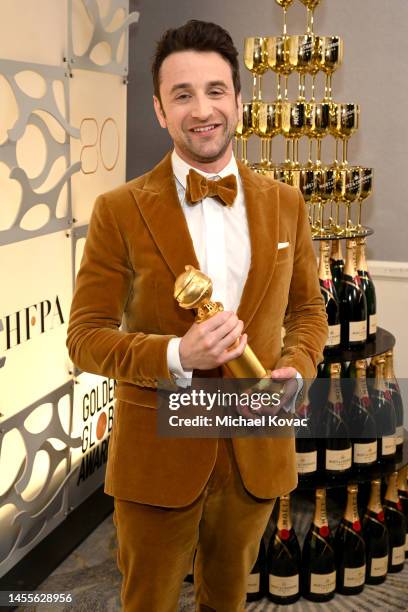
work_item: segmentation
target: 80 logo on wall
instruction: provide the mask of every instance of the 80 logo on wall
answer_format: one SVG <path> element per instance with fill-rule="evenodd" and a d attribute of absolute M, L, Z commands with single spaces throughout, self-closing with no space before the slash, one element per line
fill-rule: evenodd
<path fill-rule="evenodd" d="M 85 174 L 92 174 L 98 171 L 101 164 L 105 170 L 111 172 L 117 166 L 120 150 L 120 140 L 119 129 L 115 120 L 111 117 L 107 117 L 100 126 L 95 118 L 87 117 L 82 120 L 80 128 L 81 140 L 82 146 L 80 152 L 81 171 Z"/>

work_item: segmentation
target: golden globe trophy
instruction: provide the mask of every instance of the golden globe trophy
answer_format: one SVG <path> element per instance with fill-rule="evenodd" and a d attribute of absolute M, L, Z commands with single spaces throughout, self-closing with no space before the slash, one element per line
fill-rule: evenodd
<path fill-rule="evenodd" d="M 197 309 L 196 318 L 196 322 L 200 323 L 210 318 L 224 309 L 222 304 L 211 300 L 213 288 L 211 279 L 201 271 L 196 269 L 190 265 L 186 265 L 183 273 L 178 276 L 175 282 L 174 292 L 174 296 L 181 308 L 188 309 Z M 240 357 L 233 359 L 224 365 L 235 378 L 258 379 L 267 377 L 267 372 L 258 359 L 248 344 Z M 235 348 L 238 340 L 230 348 Z"/>

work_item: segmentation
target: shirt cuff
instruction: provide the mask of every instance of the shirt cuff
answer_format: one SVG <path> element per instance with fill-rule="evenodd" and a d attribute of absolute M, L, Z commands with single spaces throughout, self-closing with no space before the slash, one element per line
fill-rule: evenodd
<path fill-rule="evenodd" d="M 298 397 L 299 394 L 303 387 L 303 379 L 301 375 L 297 370 L 296 372 L 297 390 L 290 403 L 286 405 L 283 406 L 284 410 L 289 413 L 294 413 L 295 411 L 295 407 Z"/>
<path fill-rule="evenodd" d="M 174 381 L 178 386 L 183 387 L 187 387 L 191 385 L 192 376 L 193 370 L 184 370 L 181 364 L 180 360 L 179 349 L 181 338 L 172 338 L 169 342 L 167 348 L 167 362 L 168 368 L 173 377 Z"/>

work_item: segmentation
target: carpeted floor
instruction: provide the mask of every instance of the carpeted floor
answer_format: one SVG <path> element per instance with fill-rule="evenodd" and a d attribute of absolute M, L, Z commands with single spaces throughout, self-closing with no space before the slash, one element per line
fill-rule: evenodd
<path fill-rule="evenodd" d="M 72 604 L 52 605 L 53 612 L 112 612 L 121 610 L 119 595 L 121 582 L 121 576 L 116 566 L 116 537 L 111 514 L 38 588 L 38 592 L 71 592 L 75 596 Z M 266 599 L 246 605 L 248 612 L 361 612 L 408 612 L 408 560 L 403 571 L 396 574 L 390 574 L 382 585 L 366 587 L 360 595 L 351 597 L 338 595 L 327 604 L 314 604 L 303 599 L 290 606 L 277 606 Z M 304 499 L 294 502 L 294 525 L 301 543 L 311 519 L 313 508 L 313 499 Z M 179 612 L 194 612 L 194 597 L 192 585 L 184 583 L 179 604 Z M 38 605 L 34 607 L 19 607 L 18 611 L 31 612 L 50 611 L 50 606 Z M 301 502 L 301 512 L 295 506 Z M 331 511 L 332 517 L 335 513 L 332 507 Z"/>

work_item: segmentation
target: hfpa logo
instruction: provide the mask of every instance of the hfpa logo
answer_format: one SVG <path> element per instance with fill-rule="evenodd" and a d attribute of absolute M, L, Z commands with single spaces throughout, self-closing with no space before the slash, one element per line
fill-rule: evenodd
<path fill-rule="evenodd" d="M 64 320 L 60 301 L 58 296 L 52 301 L 47 299 L 35 304 L 30 305 L 20 310 L 0 318 L 0 352 L 5 352 L 30 340 L 34 337 L 51 330 L 63 324 Z M 6 356 L 0 356 L 0 368 L 4 366 L 6 361 Z"/>

